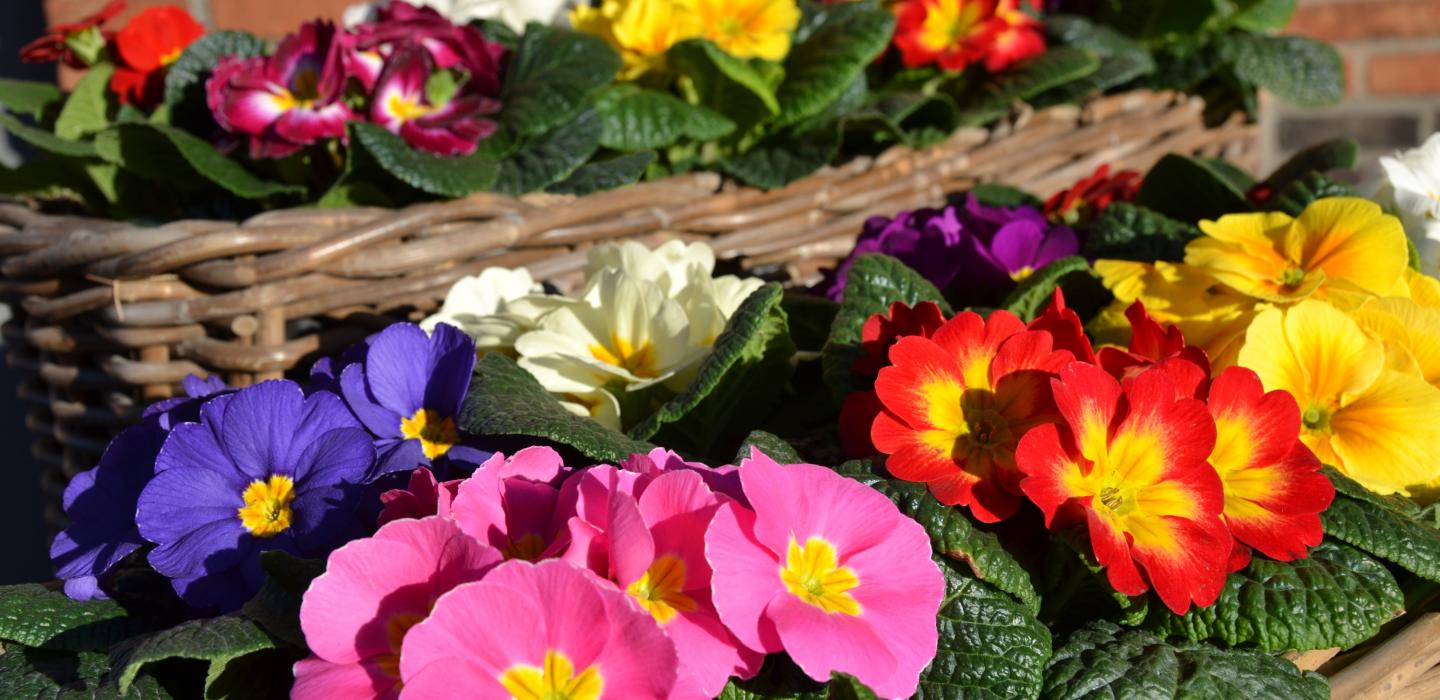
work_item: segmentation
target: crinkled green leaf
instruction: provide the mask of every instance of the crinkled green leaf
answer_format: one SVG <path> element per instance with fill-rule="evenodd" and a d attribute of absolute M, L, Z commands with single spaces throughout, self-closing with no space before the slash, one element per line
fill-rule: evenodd
<path fill-rule="evenodd" d="M 76 602 L 57 590 L 51 590 L 40 584 L 22 584 L 0 587 L 0 640 L 9 640 L 26 646 L 56 650 L 85 651 L 103 651 L 116 642 L 149 629 L 149 623 L 129 617 L 125 609 L 111 600 Z"/>
<path fill-rule="evenodd" d="M 1324 142 L 1307 147 L 1289 158 L 1265 180 L 1265 184 L 1273 189 L 1282 189 L 1311 172 L 1325 173 L 1332 170 L 1354 168 L 1357 162 L 1359 146 L 1357 141 L 1352 138 L 1342 138 Z"/>
<path fill-rule="evenodd" d="M 793 370 L 791 362 L 795 349 L 780 302 L 783 292 L 778 284 L 770 283 L 753 292 L 734 313 L 688 387 L 632 429 L 630 435 L 638 439 L 654 439 L 665 446 L 722 461 L 732 455 L 753 426 L 763 419 L 765 407 L 774 406 Z"/>
<path fill-rule="evenodd" d="M 89 652 L 71 653 L 37 649 L 16 645 L 5 645 L 0 652 L 0 697 L 29 700 L 113 700 L 121 695 L 107 677 L 109 665 L 105 654 Z M 168 700 L 172 696 L 149 675 L 141 675 L 124 696 L 127 700 Z"/>
<path fill-rule="evenodd" d="M 289 697 L 294 682 L 293 665 L 306 655 L 300 649 L 267 649 L 244 655 L 221 666 L 212 665 L 206 681 L 205 700 L 269 700 Z"/>
<path fill-rule="evenodd" d="M 1044 669 L 1051 656 L 1051 641 L 1049 631 L 1034 618 L 1034 612 L 985 582 L 957 571 L 948 563 L 941 563 L 947 582 L 947 594 L 938 615 L 939 639 L 936 657 L 921 675 L 919 687 L 914 697 L 923 700 L 954 700 L 977 698 L 1004 700 L 1038 697 Z"/>
<path fill-rule="evenodd" d="M 115 70 L 114 66 L 106 61 L 92 67 L 83 75 L 66 100 L 56 120 L 54 130 L 57 137 L 68 140 L 77 140 L 102 131 L 109 126 L 108 109 L 109 81 Z"/>
<path fill-rule="evenodd" d="M 722 161 L 719 166 L 726 172 L 752 186 L 768 189 L 781 187 L 811 174 L 834 159 L 840 148 L 840 134 L 833 125 L 825 125 L 800 135 L 784 133 L 768 137 L 745 152 Z"/>
<path fill-rule="evenodd" d="M 1091 269 L 1089 263 L 1084 257 L 1071 256 L 1054 260 L 1028 277 L 1013 290 L 1002 303 L 1002 307 L 1014 314 L 1027 323 L 1035 318 L 1053 297 L 1056 288 L 1061 286 L 1070 276 L 1094 277 L 1095 273 Z"/>
<path fill-rule="evenodd" d="M 755 430 L 750 433 L 741 445 L 735 457 L 734 463 L 738 464 L 751 456 L 752 448 L 758 449 L 773 460 L 781 464 L 795 464 L 804 462 L 793 446 L 778 436 L 761 430 Z"/>
<path fill-rule="evenodd" d="M 590 419 L 572 414 L 541 386 L 535 378 L 509 358 L 497 353 L 488 353 L 478 360 L 460 417 L 460 427 L 472 434 L 480 436 L 518 435 L 545 439 L 572 447 L 592 459 L 617 464 L 632 454 L 648 452 L 656 447 L 606 428 Z"/>
<path fill-rule="evenodd" d="M 1045 18 L 1047 32 L 1055 43 L 1091 51 L 1099 60 L 1099 66 L 1090 74 L 1053 88 L 1034 100 L 1038 107 L 1074 101 L 1112 88 L 1154 71 L 1156 67 L 1149 51 L 1139 42 L 1124 35 L 1112 28 L 1078 15 L 1050 15 Z"/>
<path fill-rule="evenodd" d="M 519 148 L 500 163 L 499 176 L 494 182 L 493 190 L 515 196 L 535 191 L 565 179 L 586 163 L 599 147 L 602 127 L 599 117 L 594 110 L 587 110 L 572 120 L 548 132 L 535 136 L 521 144 Z"/>
<path fill-rule="evenodd" d="M 900 302 L 912 307 L 920 301 L 930 301 L 938 304 L 947 315 L 952 311 L 941 293 L 932 283 L 897 259 L 879 254 L 867 254 L 858 258 L 848 271 L 843 301 L 831 327 L 829 338 L 822 352 L 822 364 L 825 381 L 838 401 L 854 391 L 865 389 L 851 368 L 864 353 L 860 345 L 864 323 L 876 313 L 887 313 L 892 303 Z"/>
<path fill-rule="evenodd" d="M 63 139 L 48 131 L 26 124 L 7 112 L 0 110 L 0 127 L 14 137 L 42 151 L 58 155 L 82 158 L 97 156 L 94 146 L 88 142 Z"/>
<path fill-rule="evenodd" d="M 63 96 L 57 86 L 49 82 L 26 81 L 4 78 L 0 78 L 0 106 L 12 112 L 25 114 L 38 120 L 50 106 L 60 101 Z"/>
<path fill-rule="evenodd" d="M 1234 12 L 1227 19 L 1229 24 L 1242 30 L 1259 33 L 1268 33 L 1284 29 L 1293 15 L 1296 8 L 1296 0 L 1226 0 L 1225 4 L 1234 5 Z"/>
<path fill-rule="evenodd" d="M 889 497 L 903 514 L 921 524 L 930 536 L 934 551 L 938 554 L 966 565 L 975 577 L 1014 597 L 1032 618 L 1039 608 L 1039 597 L 1026 570 L 1006 551 L 994 534 L 982 531 L 960 510 L 942 504 L 932 496 L 924 485 L 887 478 L 866 461 L 855 460 L 835 467 L 837 472 L 866 484 Z"/>
<path fill-rule="evenodd" d="M 965 109 L 960 120 L 962 125 L 976 125 L 986 123 L 1008 111 L 1014 103 L 1022 101 L 1051 89 L 1083 79 L 1100 68 L 1100 59 L 1091 51 L 1069 46 L 1058 46 L 1009 69 L 986 85 L 981 96 L 964 102 Z"/>
<path fill-rule="evenodd" d="M 600 144 L 608 148 L 628 151 L 663 148 L 688 138 L 698 141 L 709 141 L 723 137 L 735 130 L 735 123 L 726 116 L 703 106 L 693 105 L 668 93 L 643 88 L 629 84 L 620 84 L 605 89 L 596 99 L 596 108 L 603 126 Z"/>
<path fill-rule="evenodd" d="M 1185 246 L 1202 232 L 1194 225 L 1172 219 L 1152 210 L 1119 201 L 1105 208 L 1094 222 L 1084 248 L 1085 257 L 1095 259 L 1117 259 L 1147 262 L 1158 261 L 1180 262 L 1184 259 Z"/>
<path fill-rule="evenodd" d="M 166 69 L 164 99 L 166 104 L 173 105 L 187 100 L 205 102 L 204 82 L 219 61 L 226 57 L 250 58 L 265 55 L 267 48 L 263 40 L 247 32 L 239 31 L 221 31 L 206 34 L 187 46 L 179 58 Z"/>
<path fill-rule="evenodd" d="M 1226 214 L 1250 210 L 1245 190 L 1236 186 L 1225 172 L 1203 159 L 1177 154 L 1169 154 L 1164 157 L 1146 174 L 1135 203 L 1182 222 L 1193 223 L 1208 219 L 1212 221 Z"/>
<path fill-rule="evenodd" d="M 1109 622 L 1098 621 L 1073 633 L 1056 650 L 1046 670 L 1042 697 L 1046 700 L 1110 700 L 1116 698 L 1181 698 L 1197 700 L 1328 700 L 1329 686 L 1318 674 L 1303 674 L 1288 660 L 1250 650 L 1218 648 L 1204 643 L 1185 642 L 1170 644 L 1148 630 L 1125 630 Z"/>
<path fill-rule="evenodd" d="M 500 119 L 520 134 L 530 136 L 542 134 L 570 122 L 580 113 L 589 97 L 601 88 L 610 83 L 621 66 L 620 58 L 603 40 L 588 34 L 532 23 L 527 28 L 517 50 L 510 56 L 501 99 L 503 106 Z"/>
<path fill-rule="evenodd" d="M 1418 510 L 1412 503 L 1396 504 L 1395 499 L 1368 493 L 1360 486 L 1327 466 L 1326 471 L 1337 490 L 1337 496 L 1328 509 L 1321 514 L 1323 527 L 1327 535 L 1394 564 L 1418 576 L 1440 583 L 1440 531 L 1420 519 Z"/>
<path fill-rule="evenodd" d="M 1349 186 L 1334 180 L 1324 174 L 1316 172 L 1310 172 L 1291 181 L 1288 185 L 1276 192 L 1265 205 L 1266 210 L 1283 212 L 1293 216 L 1299 216 L 1310 203 L 1322 198 L 1344 196 L 1356 196 L 1356 191 Z"/>
<path fill-rule="evenodd" d="M 1405 611 L 1402 591 L 1384 565 L 1349 547 L 1327 542 L 1312 549 L 1307 558 L 1291 562 L 1278 562 L 1257 556 L 1244 570 L 1230 574 L 1218 600 L 1212 606 L 1192 609 L 1180 617 L 1159 605 L 1151 606 L 1146 626 L 1166 636 L 1179 636 L 1194 640 L 1211 640 L 1273 652 L 1292 650 L 1304 651 L 1335 647 L 1349 648 L 1375 635 L 1382 625 Z"/>
<path fill-rule="evenodd" d="M 453 157 L 438 156 L 414 149 L 399 136 L 378 125 L 355 122 L 351 124 L 352 134 L 355 143 L 366 150 L 386 172 L 407 185 L 429 193 L 446 197 L 460 197 L 490 188 L 501 174 L 501 164 L 491 158 L 476 155 Z"/>
<path fill-rule="evenodd" d="M 1345 79 L 1341 57 L 1336 49 L 1319 41 L 1299 36 L 1272 36 L 1256 34 L 1229 35 L 1235 73 L 1241 80 L 1267 89 L 1280 98 L 1300 107 L 1319 107 L 1332 105 L 1340 101 L 1345 92 Z"/>
<path fill-rule="evenodd" d="M 126 691 L 145 665 L 174 658 L 194 659 L 208 662 L 210 666 L 209 678 L 216 678 L 229 662 L 254 652 L 277 648 L 276 640 L 268 634 L 254 621 L 239 616 L 225 616 L 186 622 L 172 628 L 129 640 L 114 649 L 111 654 L 111 663 L 121 693 Z"/>
<path fill-rule="evenodd" d="M 678 43 L 669 49 L 667 56 L 672 68 L 695 83 L 695 88 L 704 99 L 703 103 L 729 115 L 734 114 L 726 103 L 738 96 L 746 96 L 758 102 L 766 114 L 773 115 L 781 113 L 773 84 L 755 65 L 726 53 L 710 41 L 699 39 L 690 39 Z"/>
<path fill-rule="evenodd" d="M 560 194 L 571 194 L 579 196 L 612 189 L 635 183 L 644 173 L 647 167 L 655 160 L 656 154 L 652 151 L 639 151 L 604 160 L 593 161 L 579 167 L 565 179 L 547 187 L 545 191 Z"/>
<path fill-rule="evenodd" d="M 895 21 L 893 13 L 879 7 L 862 4 L 839 4 L 825 9 L 824 15 L 804 40 L 794 46 L 785 58 L 785 77 L 776 94 L 780 110 L 779 125 L 793 124 L 820 112 L 840 98 L 864 70 L 889 44 Z"/>

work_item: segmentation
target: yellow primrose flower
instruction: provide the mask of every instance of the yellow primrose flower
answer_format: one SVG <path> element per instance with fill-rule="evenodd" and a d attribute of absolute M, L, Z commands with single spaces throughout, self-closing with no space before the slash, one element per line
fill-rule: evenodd
<path fill-rule="evenodd" d="M 678 4 L 684 5 L 695 17 L 700 27 L 700 36 L 709 40 L 728 53 L 739 58 L 757 58 L 774 61 L 782 60 L 789 53 L 792 35 L 800 20 L 801 13 L 795 0 L 677 0 Z"/>
<path fill-rule="evenodd" d="M 585 3 L 578 4 L 570 13 L 570 22 L 576 30 L 594 35 L 606 41 L 621 55 L 623 62 L 618 78 L 623 81 L 635 80 L 650 71 L 663 69 L 665 52 L 677 43 L 700 35 L 700 27 L 695 16 L 680 0 L 604 0 L 599 7 L 592 7 Z"/>
<path fill-rule="evenodd" d="M 1089 329 L 1100 344 L 1128 345 L 1130 325 L 1123 311 L 1136 301 L 1141 301 L 1150 315 L 1163 325 L 1173 324 L 1180 328 L 1187 341 L 1206 350 L 1217 370 L 1233 365 L 1246 330 L 1259 307 L 1253 299 L 1233 291 L 1208 274 L 1188 265 L 1165 262 L 1146 263 L 1118 260 L 1099 260 L 1093 265 L 1104 285 L 1116 296 L 1115 301 L 1090 323 Z"/>
<path fill-rule="evenodd" d="M 1440 308 L 1440 281 L 1423 273 L 1417 271 L 1412 268 L 1407 267 L 1403 278 L 1408 292 L 1408 297 L 1420 305 L 1425 307 Z"/>
<path fill-rule="evenodd" d="M 1302 412 L 1302 441 L 1324 461 L 1376 492 L 1412 494 L 1440 476 L 1440 464 L 1429 456 L 1440 437 L 1440 391 L 1388 354 L 1382 343 L 1364 332 L 1360 324 L 1328 303 L 1310 299 L 1286 309 L 1272 307 L 1259 312 L 1248 331 L 1238 357 L 1240 364 L 1257 372 L 1267 390 L 1285 390 L 1294 396 Z"/>
<path fill-rule="evenodd" d="M 1411 299 L 1395 297 L 1374 297 L 1349 314 L 1360 326 L 1385 345 L 1387 351 L 1407 353 L 1415 371 L 1431 384 L 1440 386 L 1440 308 L 1422 306 Z"/>
<path fill-rule="evenodd" d="M 1408 250 L 1404 231 L 1397 218 L 1384 214 L 1378 205 L 1365 199 L 1344 197 L 1320 199 L 1310 204 L 1295 220 L 1282 213 L 1229 214 L 1216 221 L 1202 221 L 1199 226 L 1205 235 L 1187 244 L 1185 262 L 1214 276 L 1217 280 L 1241 293 L 1267 302 L 1294 303 L 1322 290 L 1328 281 L 1343 280 L 1376 295 L 1405 294 L 1401 277 L 1408 264 Z"/>

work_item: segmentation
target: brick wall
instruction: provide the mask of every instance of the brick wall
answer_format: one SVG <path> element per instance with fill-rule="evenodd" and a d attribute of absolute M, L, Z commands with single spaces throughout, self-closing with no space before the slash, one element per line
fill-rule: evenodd
<path fill-rule="evenodd" d="M 317 17 L 327 17 L 337 19 L 345 8 L 360 0 L 127 0 L 128 10 L 116 23 L 116 27 L 144 7 L 169 4 L 185 7 L 198 19 L 213 29 L 233 29 L 249 31 L 266 38 L 279 38 L 305 21 Z M 52 24 L 74 20 L 103 7 L 108 0 L 43 0 L 48 20 Z"/>
<path fill-rule="evenodd" d="M 1339 106 L 1322 110 L 1298 110 L 1271 99 L 1265 100 L 1262 116 L 1264 166 L 1272 167 L 1293 151 L 1320 140 L 1349 135 L 1361 142 L 1363 175 L 1376 175 L 1375 158 L 1417 144 L 1430 134 L 1440 130 L 1440 0 L 1301 0 L 1287 32 L 1306 35 L 1335 44 L 1346 60 L 1347 96 Z"/>

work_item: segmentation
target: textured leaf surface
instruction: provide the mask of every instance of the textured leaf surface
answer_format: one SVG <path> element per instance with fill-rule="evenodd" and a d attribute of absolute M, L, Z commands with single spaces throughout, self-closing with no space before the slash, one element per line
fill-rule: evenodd
<path fill-rule="evenodd" d="M 510 59 L 501 99 L 503 106 L 501 120 L 522 135 L 541 134 L 572 120 L 592 94 L 610 82 L 621 66 L 619 56 L 599 38 L 587 34 L 531 23 Z"/>
<path fill-rule="evenodd" d="M 1185 244 L 1202 234 L 1196 226 L 1169 218 L 1152 210 L 1121 202 L 1110 205 L 1096 218 L 1084 249 L 1085 256 L 1094 259 L 1108 258 L 1149 262 L 1159 260 L 1176 262 L 1183 261 Z"/>
<path fill-rule="evenodd" d="M 1324 542 L 1310 552 L 1309 558 L 1291 562 L 1280 562 L 1257 557 L 1244 569 L 1229 576 L 1219 599 L 1213 606 L 1193 609 L 1179 617 L 1159 605 L 1153 606 L 1147 626 L 1166 636 L 1182 636 L 1192 640 L 1216 640 L 1231 646 L 1244 646 L 1272 652 L 1291 650 L 1303 651 L 1335 647 L 1349 648 L 1377 634 L 1379 627 L 1404 611 L 1403 592 L 1384 565 L 1347 546 Z"/>
<path fill-rule="evenodd" d="M 744 153 L 728 158 L 720 164 L 726 172 L 753 186 L 768 189 L 781 187 L 811 174 L 831 161 L 839 151 L 840 137 L 835 125 L 825 125 L 800 135 L 780 134 L 767 138 Z"/>
<path fill-rule="evenodd" d="M 461 416 L 460 425 L 474 435 L 519 435 L 546 439 L 575 448 L 589 458 L 616 464 L 635 453 L 648 452 L 656 446 L 605 428 L 592 420 L 571 414 L 527 372 L 508 357 L 490 352 L 478 360 Z"/>
<path fill-rule="evenodd" d="M 178 59 L 167 70 L 165 76 L 165 103 L 173 105 L 187 99 L 192 100 L 197 98 L 203 103 L 205 97 L 203 83 L 220 59 L 230 56 L 245 58 L 263 56 L 267 47 L 263 40 L 247 32 L 233 31 L 221 31 L 207 34 L 189 45 Z"/>
<path fill-rule="evenodd" d="M 1311 202 L 1325 197 L 1348 196 L 1356 196 L 1355 190 L 1349 186 L 1334 180 L 1323 174 L 1316 172 L 1310 172 L 1290 182 L 1290 183 L 1276 193 L 1266 205 L 1266 209 L 1273 211 L 1280 211 L 1297 217 Z"/>
<path fill-rule="evenodd" d="M 753 426 L 762 418 L 766 406 L 774 406 L 793 369 L 791 362 L 795 349 L 780 302 L 783 292 L 778 284 L 770 283 L 755 291 L 738 308 L 714 343 L 711 354 L 701 362 L 695 378 L 687 388 L 630 431 L 631 436 L 640 439 L 654 439 L 665 446 L 722 461 L 732 455 Z"/>
<path fill-rule="evenodd" d="M 68 653 L 29 648 L 17 645 L 7 645 L 0 653 L 0 697 L 30 700 L 110 700 L 121 696 L 119 691 L 106 677 L 109 666 L 107 657 L 103 654 L 90 652 Z M 124 696 L 127 700 L 168 700 L 171 696 L 151 677 L 141 675 Z"/>
<path fill-rule="evenodd" d="M 942 565 L 947 581 L 947 596 L 938 615 L 939 641 L 936 657 L 922 674 L 915 698 L 926 700 L 953 700 L 976 698 L 1003 700 L 1037 697 L 1042 683 L 1044 668 L 1051 655 L 1051 641 L 1049 631 L 1035 619 L 1032 612 L 986 583 Z"/>
<path fill-rule="evenodd" d="M 1236 187 L 1224 172 L 1205 160 L 1178 154 L 1169 154 L 1164 157 L 1146 174 L 1135 204 L 1149 208 L 1164 215 L 1183 222 L 1192 223 L 1207 219 L 1214 220 L 1227 213 L 1249 210 L 1245 190 Z"/>
<path fill-rule="evenodd" d="M 730 55 L 708 40 L 691 39 L 677 44 L 669 50 L 667 57 L 673 68 L 695 81 L 707 104 L 731 115 L 731 105 L 724 104 L 734 96 L 745 95 L 759 103 L 765 113 L 772 115 L 780 113 L 780 106 L 770 80 L 748 62 Z"/>
<path fill-rule="evenodd" d="M 269 635 L 255 622 L 238 616 L 225 616 L 187 622 L 170 629 L 133 639 L 118 647 L 111 653 L 111 661 L 120 690 L 125 692 L 146 664 L 174 658 L 196 659 L 209 662 L 212 678 L 218 675 L 231 660 L 258 651 L 276 648 L 276 640 Z"/>
<path fill-rule="evenodd" d="M 1006 113 L 1014 103 L 1025 100 L 1051 89 L 1083 79 L 1100 68 L 1100 59 L 1090 51 L 1068 46 L 1057 46 L 1010 69 L 985 87 L 983 93 L 975 99 L 961 101 L 965 108 L 961 116 L 961 125 L 977 125 L 986 123 Z"/>
<path fill-rule="evenodd" d="M 883 9 L 859 4 L 837 4 L 823 9 L 816 25 L 805 39 L 793 47 L 785 59 L 785 78 L 776 95 L 781 111 L 780 124 L 792 124 L 819 113 L 842 96 L 857 77 L 889 44 L 895 21 L 893 14 Z"/>
<path fill-rule="evenodd" d="M 83 602 L 72 600 L 59 591 L 52 591 L 39 584 L 23 584 L 0 587 L 0 639 L 12 641 L 31 647 L 59 650 L 86 651 L 103 651 L 116 642 L 147 629 L 145 623 L 128 617 L 125 609 L 112 601 L 95 601 Z"/>
<path fill-rule="evenodd" d="M 1170 644 L 1146 630 L 1126 630 L 1102 620 L 1071 634 L 1055 651 L 1046 672 L 1042 697 L 1046 700 L 1095 700 L 1119 698 L 1183 698 L 1211 700 L 1328 700 L 1330 691 L 1324 679 L 1314 674 L 1302 674 L 1290 661 L 1255 651 L 1219 648 L 1202 643 Z"/>
<path fill-rule="evenodd" d="M 1266 179 L 1265 184 L 1273 188 L 1281 189 L 1311 172 L 1325 173 L 1331 170 L 1354 168 L 1357 162 L 1359 146 L 1357 141 L 1351 138 L 1343 138 L 1324 142 L 1305 148 L 1288 159 Z"/>
<path fill-rule="evenodd" d="M 685 138 L 701 141 L 714 140 L 727 135 L 735 129 L 735 123 L 720 113 L 699 105 L 692 105 L 670 94 L 626 84 L 606 88 L 597 98 L 596 107 L 603 125 L 601 146 L 619 150 L 655 149 L 669 146 Z"/>
<path fill-rule="evenodd" d="M 1156 65 L 1148 50 L 1140 43 L 1109 27 L 1077 15 L 1048 15 L 1045 20 L 1047 33 L 1058 43 L 1090 51 L 1099 58 L 1099 65 L 1095 71 L 1085 76 L 1047 91 L 1037 103 L 1045 105 L 1074 101 L 1130 81 L 1155 70 Z"/>
<path fill-rule="evenodd" d="M 494 190 L 505 194 L 518 195 L 538 190 L 566 178 L 588 161 L 598 148 L 602 127 L 597 114 L 592 110 L 588 110 L 571 121 L 553 130 L 537 136 L 525 142 L 500 164 L 499 177 L 494 184 Z"/>
<path fill-rule="evenodd" d="M 1075 275 L 1093 276 L 1094 274 L 1085 258 L 1078 256 L 1070 256 L 1053 261 L 1034 273 L 1018 285 L 1001 305 L 1024 321 L 1029 322 L 1048 304 L 1053 297 L 1055 289 L 1061 285 L 1068 276 Z"/>
<path fill-rule="evenodd" d="M 77 140 L 105 129 L 110 124 L 107 114 L 109 81 L 115 70 L 112 64 L 103 61 L 85 72 L 66 100 L 55 122 L 55 135 L 65 140 Z"/>
<path fill-rule="evenodd" d="M 750 457 L 752 448 L 757 448 L 763 453 L 780 464 L 795 464 L 804 462 L 793 446 L 778 436 L 761 430 L 751 431 L 741 445 L 735 457 L 734 463 L 738 464 L 743 460 Z"/>
<path fill-rule="evenodd" d="M 1305 37 L 1239 34 L 1233 36 L 1233 58 L 1235 73 L 1243 81 L 1266 88 L 1282 99 L 1300 107 L 1317 107 L 1333 105 L 1344 96 L 1345 81 L 1341 57 L 1334 47 Z"/>
<path fill-rule="evenodd" d="M 621 155 L 607 160 L 594 161 L 581 166 L 563 180 L 547 187 L 546 192 L 581 196 L 592 193 L 613 189 L 635 183 L 655 159 L 656 155 L 652 150 Z"/>
<path fill-rule="evenodd" d="M 411 147 L 399 136 L 378 125 L 358 123 L 351 124 L 354 140 L 366 150 L 385 171 L 407 185 L 429 193 L 446 197 L 462 197 L 471 193 L 487 189 L 496 183 L 501 171 L 500 164 L 494 160 L 480 155 L 456 157 L 443 157 L 419 151 Z"/>
<path fill-rule="evenodd" d="M 1369 493 L 1359 485 L 1327 467 L 1327 475 L 1336 486 L 1337 495 L 1333 503 L 1322 515 L 1322 523 L 1328 536 L 1342 541 L 1431 581 L 1440 582 L 1440 531 L 1420 519 L 1414 504 L 1402 499 L 1384 497 Z"/>

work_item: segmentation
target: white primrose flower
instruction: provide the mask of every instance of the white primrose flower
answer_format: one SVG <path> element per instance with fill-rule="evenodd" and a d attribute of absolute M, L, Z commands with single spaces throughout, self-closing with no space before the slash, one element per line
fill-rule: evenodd
<path fill-rule="evenodd" d="M 497 350 L 508 350 L 520 335 L 533 328 L 536 321 L 545 313 L 566 301 L 560 297 L 543 295 L 543 287 L 534 281 L 527 269 L 510 269 L 494 267 L 483 270 L 479 275 L 462 278 L 452 286 L 438 312 L 423 320 L 420 325 L 428 334 L 440 323 L 447 323 L 460 329 L 473 338 L 480 353 Z"/>
<path fill-rule="evenodd" d="M 598 389 L 592 392 L 581 394 L 566 394 L 556 395 L 563 407 L 578 416 L 588 417 L 605 427 L 618 431 L 622 429 L 620 418 L 620 407 L 617 399 L 608 390 Z"/>
<path fill-rule="evenodd" d="M 1394 211 L 1401 220 L 1407 234 L 1416 246 L 1421 258 L 1423 271 L 1431 275 L 1440 274 L 1440 132 L 1431 136 L 1422 146 L 1391 157 L 1381 157 L 1380 162 L 1387 179 L 1377 197 Z"/>
<path fill-rule="evenodd" d="M 526 24 L 532 21 L 544 24 L 554 24 L 568 4 L 568 0 L 405 0 L 413 5 L 432 8 L 451 21 L 461 25 L 484 19 L 498 20 L 518 32 L 523 32 Z M 342 19 L 344 25 L 351 29 L 375 18 L 377 8 L 385 6 L 390 0 L 380 0 L 375 2 L 352 5 L 343 12 Z"/>
<path fill-rule="evenodd" d="M 751 294 L 764 285 L 764 281 L 756 278 L 744 278 L 728 275 L 713 278 L 695 268 L 691 268 L 691 278 L 676 298 L 685 310 L 689 318 L 692 344 L 704 347 L 712 346 L 738 308 Z"/>
<path fill-rule="evenodd" d="M 639 242 L 627 241 L 597 245 L 589 252 L 585 269 L 587 281 L 604 270 L 620 270 L 634 278 L 655 283 L 666 297 L 677 298 L 693 278 L 710 278 L 715 266 L 714 252 L 708 245 L 698 242 L 688 244 L 679 240 L 670 240 L 652 250 Z"/>

